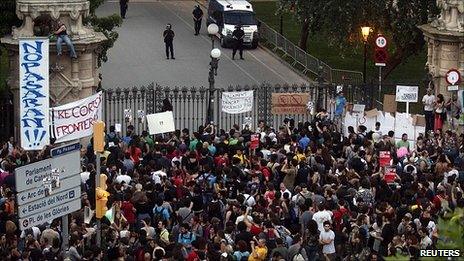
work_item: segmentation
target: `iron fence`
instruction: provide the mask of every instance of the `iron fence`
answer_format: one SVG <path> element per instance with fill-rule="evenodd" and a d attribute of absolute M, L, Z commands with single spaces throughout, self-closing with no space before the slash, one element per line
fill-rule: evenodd
<path fill-rule="evenodd" d="M 174 121 L 177 129 L 187 128 L 191 130 L 205 124 L 207 119 L 207 110 L 209 98 L 209 92 L 207 88 L 201 87 L 167 87 L 152 83 L 147 86 L 119 89 L 121 88 L 104 90 L 104 120 L 108 126 L 120 123 L 124 131 L 129 124 L 134 126 L 136 132 L 140 132 L 148 127 L 142 115 L 160 112 L 162 108 L 162 102 L 165 98 L 169 99 L 173 107 Z M 264 120 L 267 124 L 276 128 L 282 123 L 285 118 L 292 118 L 296 121 L 306 121 L 312 119 L 312 115 L 308 113 L 299 115 L 276 115 L 271 113 L 271 101 L 272 93 L 308 93 L 311 100 L 317 108 L 327 108 L 331 110 L 333 96 L 334 98 L 336 86 L 324 84 L 316 85 L 279 85 L 263 84 L 250 86 L 230 86 L 225 89 L 215 89 L 211 98 L 212 102 L 214 123 L 220 128 L 226 130 L 231 129 L 235 123 L 241 126 L 250 116 L 253 128 L 257 126 L 259 120 Z M 228 114 L 221 111 L 221 102 L 222 92 L 229 91 L 245 91 L 254 90 L 253 110 L 249 112 L 238 114 Z"/>
<path fill-rule="evenodd" d="M 309 54 L 296 45 L 272 28 L 260 20 L 260 39 L 274 46 L 274 51 L 280 50 L 284 53 L 284 57 L 289 57 L 293 59 L 293 66 L 297 64 L 303 67 L 303 73 L 310 72 L 315 75 L 319 75 L 321 68 L 324 79 L 331 84 L 361 84 L 363 81 L 363 75 L 361 72 L 355 71 L 335 69 L 317 58 Z"/>

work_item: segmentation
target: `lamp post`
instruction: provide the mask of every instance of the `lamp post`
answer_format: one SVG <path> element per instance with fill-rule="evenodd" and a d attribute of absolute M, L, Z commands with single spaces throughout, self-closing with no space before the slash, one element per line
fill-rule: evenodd
<path fill-rule="evenodd" d="M 367 26 L 363 26 L 362 28 L 361 26 L 361 31 L 363 39 L 364 47 L 364 53 L 363 72 L 363 83 L 366 84 L 366 71 L 367 53 L 367 45 L 368 39 L 371 29 L 371 27 Z"/>
<path fill-rule="evenodd" d="M 214 47 L 214 36 L 218 33 L 219 29 L 217 25 L 215 24 L 210 24 L 207 29 L 212 41 L 212 49 L 210 53 L 211 60 L 208 80 L 209 84 L 209 95 L 208 99 L 207 120 L 206 125 L 210 123 L 213 119 L 213 109 L 212 105 L 214 97 L 214 93 L 215 89 L 214 87 L 215 79 L 216 74 L 217 76 L 218 63 L 221 53 L 220 49 Z"/>

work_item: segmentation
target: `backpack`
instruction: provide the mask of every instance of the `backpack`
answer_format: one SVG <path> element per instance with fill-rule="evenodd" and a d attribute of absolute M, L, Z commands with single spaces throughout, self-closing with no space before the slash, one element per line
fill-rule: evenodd
<path fill-rule="evenodd" d="M 269 229 L 266 234 L 266 245 L 268 249 L 273 249 L 277 247 L 276 241 L 276 237 L 273 231 L 273 229 Z"/>
<path fill-rule="evenodd" d="M 157 209 L 157 207 L 155 207 L 153 213 L 154 215 L 153 216 L 154 224 L 156 224 L 160 221 L 165 221 L 164 215 L 163 213 L 165 209 L 163 206 L 159 212 Z"/>
<path fill-rule="evenodd" d="M 199 176 L 198 177 L 198 178 L 202 177 L 202 179 L 199 185 L 204 189 L 204 192 L 212 192 L 213 189 L 209 181 L 209 177 L 213 174 L 209 173 L 207 175 L 203 174 Z"/>

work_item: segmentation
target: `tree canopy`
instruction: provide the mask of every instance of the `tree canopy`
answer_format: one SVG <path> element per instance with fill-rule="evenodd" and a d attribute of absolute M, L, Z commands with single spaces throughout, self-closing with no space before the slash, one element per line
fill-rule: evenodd
<path fill-rule="evenodd" d="M 399 65 L 407 60 L 407 58 L 421 51 L 425 44 L 422 32 L 416 26 L 428 23 L 430 19 L 438 14 L 438 10 L 435 0 L 352 0 L 348 1 L 342 0 L 331 0 L 327 1 L 313 0 L 278 0 L 284 11 L 294 11 L 295 17 L 301 25 L 303 29 L 310 33 L 320 32 L 326 36 L 329 44 L 342 48 L 357 46 L 362 42 L 360 31 L 361 26 L 370 26 L 373 30 L 368 40 L 373 44 L 374 36 L 380 33 L 384 34 L 389 41 L 390 49 L 390 55 L 384 72 L 386 77 Z M 315 26 L 310 27 L 306 25 L 308 17 Z M 308 37 L 303 34 L 299 37 Z"/>

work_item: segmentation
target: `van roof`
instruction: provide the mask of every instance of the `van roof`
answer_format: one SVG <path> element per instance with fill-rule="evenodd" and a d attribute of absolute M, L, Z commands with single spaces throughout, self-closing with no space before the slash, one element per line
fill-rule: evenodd
<path fill-rule="evenodd" d="M 253 7 L 252 6 L 248 1 L 244 0 L 216 0 L 218 3 L 224 7 L 224 11 L 230 11 L 234 10 L 243 11 L 253 11 Z"/>

